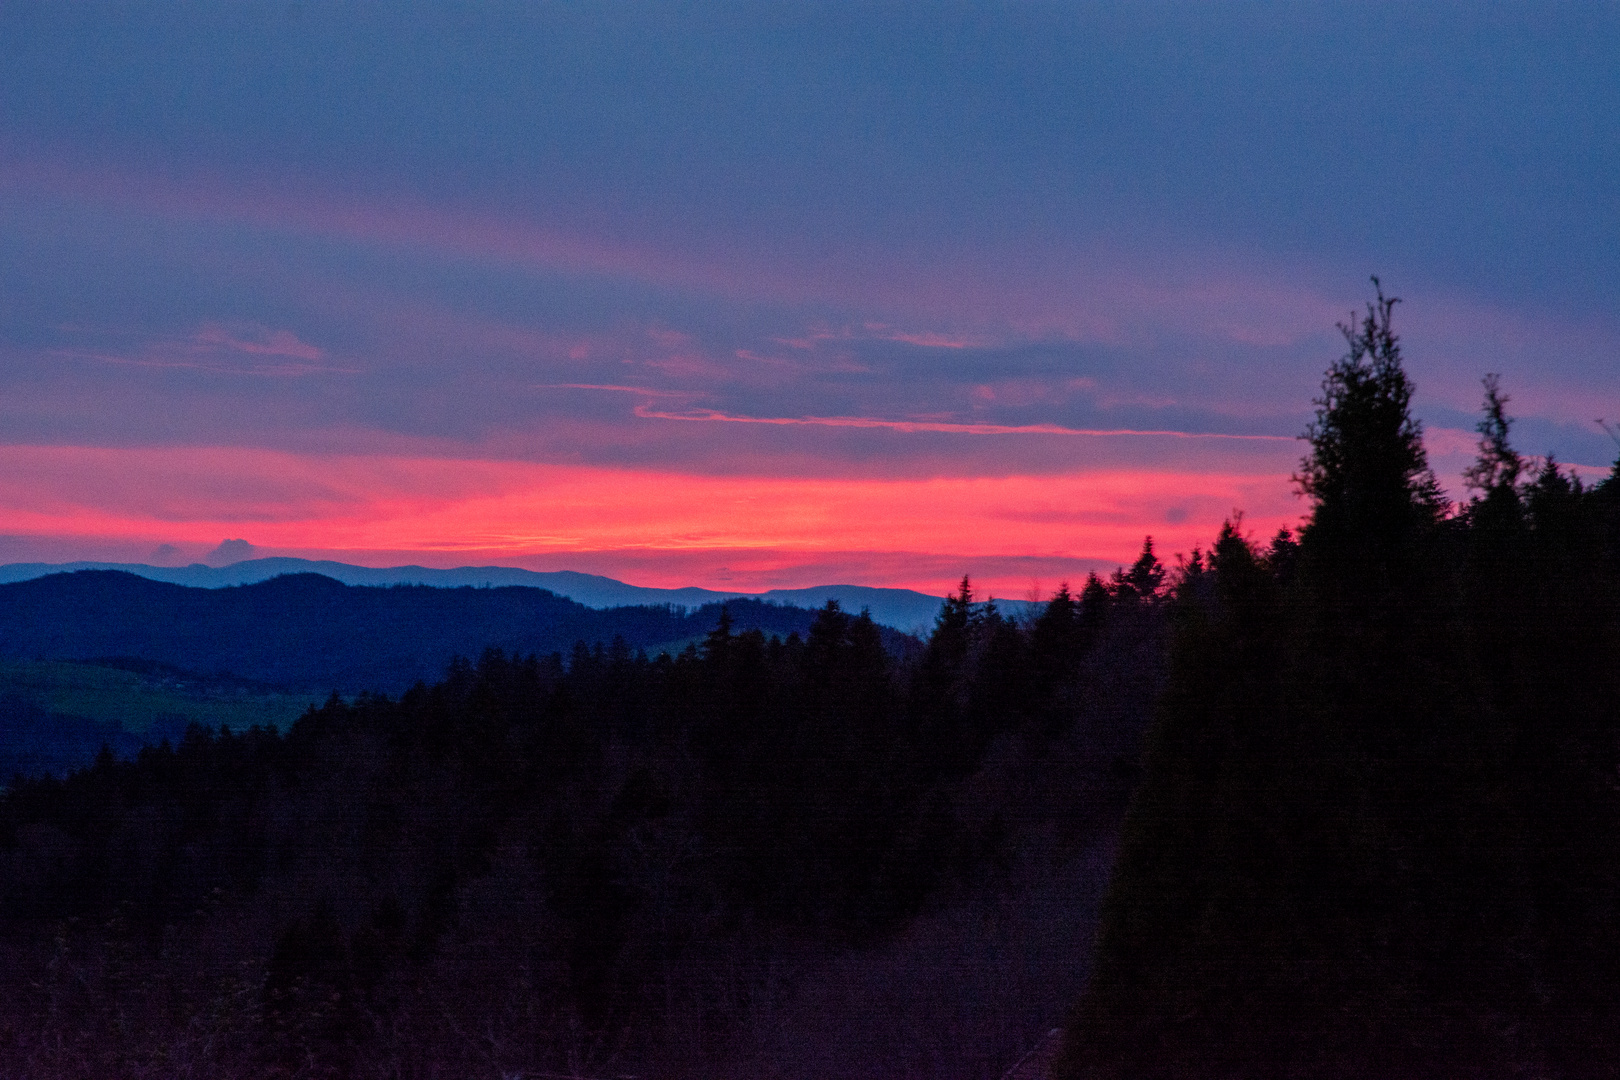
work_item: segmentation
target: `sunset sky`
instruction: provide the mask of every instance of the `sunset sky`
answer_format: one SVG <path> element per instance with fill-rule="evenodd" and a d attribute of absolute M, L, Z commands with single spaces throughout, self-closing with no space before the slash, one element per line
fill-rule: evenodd
<path fill-rule="evenodd" d="M 941 594 L 965 572 L 999 595 L 1020 597 L 1131 559 L 1148 533 L 1167 558 L 1208 540 L 1235 509 L 1258 537 L 1299 519 L 1291 481 L 1324 367 L 1344 351 L 1335 325 L 1367 300 L 1375 272 L 1392 294 L 1434 466 L 1454 498 L 1472 451 L 1482 374 L 1501 372 L 1521 449 L 1605 473 L 1617 449 L 1594 419 L 1620 420 L 1620 4 L 1328 4 L 62 4 L 0 4 L 0 562 L 90 559 L 189 563 L 225 550 L 385 564 L 587 570 L 642 584 L 748 590 L 838 583 L 901 585 Z"/>

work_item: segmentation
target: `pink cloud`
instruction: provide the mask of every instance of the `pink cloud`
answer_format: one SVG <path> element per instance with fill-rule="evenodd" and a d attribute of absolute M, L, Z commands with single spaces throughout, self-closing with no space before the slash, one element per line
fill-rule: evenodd
<path fill-rule="evenodd" d="M 1058 380 L 1033 378 L 1007 379 L 975 385 L 969 395 L 976 401 L 1018 406 L 1036 404 L 1061 404 L 1067 402 L 1075 392 L 1095 390 L 1096 381 L 1088 376 Z"/>
<path fill-rule="evenodd" d="M 593 390 L 633 394 L 653 398 L 663 398 L 686 399 L 696 396 L 701 396 L 699 392 L 656 389 L 632 385 L 577 383 L 550 383 L 546 384 L 536 384 L 536 388 L 549 389 L 564 389 Z"/>
<path fill-rule="evenodd" d="M 946 349 L 1007 342 L 1056 339 L 1130 346 L 1176 336 L 1268 350 L 1324 338 L 1331 354 L 1334 322 L 1355 316 L 1365 283 L 1358 279 L 1347 288 L 1343 270 L 1313 260 L 1215 249 L 1145 252 L 1106 245 L 1029 240 L 992 251 L 942 246 L 938 250 L 851 254 L 851 258 L 796 265 L 791 257 L 733 236 L 677 241 L 612 241 L 515 213 L 504 215 L 396 195 L 368 200 L 325 193 L 295 177 L 256 183 L 198 172 L 179 178 L 12 150 L 0 172 L 0 187 L 195 220 L 205 219 L 374 244 L 414 246 L 461 257 L 715 291 L 731 296 L 835 303 L 888 313 L 858 329 L 824 329 L 779 340 L 801 351 L 860 334 Z M 1422 281 L 1388 283 L 1412 302 L 1399 315 L 1424 397 L 1469 410 L 1477 403 L 1477 377 L 1486 370 L 1503 371 L 1523 413 L 1571 423 L 1620 414 L 1620 398 L 1614 390 L 1620 328 L 1601 319 L 1509 310 L 1446 293 L 1425 296 Z M 230 338 L 241 349 L 315 364 L 317 347 L 290 337 Z M 710 364 L 671 337 L 663 364 L 673 374 L 713 376 Z M 1264 395 L 1291 402 L 1309 399 L 1321 368 L 1291 375 Z"/>
<path fill-rule="evenodd" d="M 1129 347 L 1183 339 L 1270 350 L 1322 339 L 1324 364 L 1336 349 L 1332 324 L 1353 316 L 1364 287 L 1359 278 L 1347 287 L 1342 269 L 1302 259 L 1208 249 L 1147 253 L 1102 245 L 1029 242 L 994 251 L 953 247 L 808 263 L 738 238 L 612 241 L 536 219 L 527 211 L 506 215 L 401 196 L 364 199 L 327 193 L 293 178 L 257 184 L 199 173 L 177 178 L 12 153 L 0 173 L 0 187 L 190 220 L 208 220 L 373 244 L 426 248 L 443 255 L 575 273 L 604 274 L 739 297 L 846 305 L 882 315 L 857 325 L 783 337 L 782 344 L 803 351 L 858 337 L 882 337 L 945 350 L 1015 342 L 1063 340 Z M 1620 414 L 1613 385 L 1620 329 L 1601 320 L 1512 311 L 1448 294 L 1423 296 L 1422 283 L 1391 282 L 1412 301 L 1400 311 L 1422 397 L 1471 410 L 1477 403 L 1477 378 L 1485 369 L 1502 371 L 1522 413 L 1571 423 Z M 1184 363 L 1203 380 L 1206 404 L 1217 409 L 1275 411 L 1310 399 L 1321 367 L 1282 368 L 1262 386 L 1243 386 L 1242 374 L 1195 352 Z M 217 349 L 289 363 L 230 369 L 248 374 L 296 375 L 334 368 L 319 347 L 278 329 L 261 336 L 203 330 Z M 720 378 L 725 367 L 699 354 L 673 330 L 665 330 L 654 369 L 679 378 Z M 122 357 L 117 362 L 203 366 L 214 361 L 179 355 Z M 601 343 L 573 342 L 563 355 L 596 357 Z"/>
<path fill-rule="evenodd" d="M 881 323 L 867 322 L 864 328 L 879 339 L 911 344 L 923 347 L 953 349 L 960 349 L 990 344 L 990 338 L 928 331 L 916 332 L 904 332 Z"/>
<path fill-rule="evenodd" d="M 433 564 L 566 562 L 592 553 L 619 552 L 622 567 L 679 566 L 688 583 L 737 588 L 743 555 L 754 560 L 746 580 L 760 586 L 827 583 L 811 571 L 854 552 L 921 552 L 930 566 L 1067 566 L 1129 560 L 1148 532 L 1169 552 L 1208 542 L 1229 510 L 1243 508 L 1256 528 L 1292 521 L 1299 514 L 1285 475 L 1096 469 L 1049 476 L 945 477 L 903 479 L 700 476 L 666 471 L 415 457 L 315 455 L 228 448 L 117 449 L 13 446 L 0 448 L 0 511 L 9 534 L 84 549 L 97 540 L 118 551 L 162 542 L 193 550 L 239 535 L 267 552 L 405 552 Z M 874 553 L 888 584 L 923 585 L 916 573 Z"/>
<path fill-rule="evenodd" d="M 220 324 L 210 323 L 201 327 L 193 337 L 194 341 L 203 347 L 220 347 L 228 350 L 250 354 L 283 357 L 317 362 L 326 358 L 324 350 L 301 341 L 294 333 L 284 329 L 273 330 L 255 325 L 228 328 Z"/>
<path fill-rule="evenodd" d="M 1197 432 L 1166 429 L 1090 429 L 1051 424 L 1014 425 L 936 420 L 914 420 L 851 416 L 755 417 L 728 414 L 706 409 L 679 413 L 660 411 L 644 404 L 636 406 L 635 415 L 646 418 L 680 421 L 715 422 L 780 426 L 808 426 L 881 429 L 910 433 L 928 432 L 973 435 L 1049 435 L 1109 438 L 1122 437 L 1227 440 L 1247 442 L 1297 443 L 1297 439 L 1290 436 Z"/>
<path fill-rule="evenodd" d="M 292 377 L 316 374 L 359 374 L 360 368 L 328 363 L 326 351 L 300 340 L 294 332 L 248 323 L 229 326 L 206 322 L 188 337 L 150 339 L 130 353 L 62 348 L 48 350 L 48 354 L 62 358 L 141 368 L 192 370 L 223 374 L 280 377 Z"/>
<path fill-rule="evenodd" d="M 240 223 L 367 243 L 425 247 L 450 255 L 553 270 L 622 276 L 642 281 L 762 299 L 829 302 L 897 313 L 865 324 L 859 334 L 937 348 L 958 349 L 1013 339 L 1063 339 L 1124 344 L 1164 332 L 1201 334 L 1243 343 L 1296 341 L 1320 334 L 1345 312 L 1311 281 L 1338 280 L 1316 267 L 1263 267 L 1224 253 L 1179 251 L 1154 259 L 1121 248 L 1069 247 L 1023 243 L 1004 250 L 951 249 L 892 252 L 886 260 L 853 253 L 847 261 L 804 265 L 741 237 L 687 238 L 677 243 L 619 242 L 530 219 L 524 211 L 504 216 L 400 195 L 364 200 L 325 193 L 292 177 L 274 184 L 193 173 L 180 179 L 99 165 L 76 165 L 38 156 L 12 159 L 0 172 L 0 187 L 22 187 L 149 213 Z M 797 348 L 858 332 L 845 328 L 782 340 Z"/>
<path fill-rule="evenodd" d="M 487 260 L 579 272 L 620 274 L 642 280 L 733 290 L 745 285 L 755 295 L 789 295 L 794 287 L 762 261 L 737 272 L 730 258 L 706 261 L 667 253 L 651 246 L 615 243 L 525 220 L 449 208 L 402 194 L 366 201 L 299 188 L 296 182 L 265 183 L 194 172 L 181 179 L 102 164 L 87 165 L 39 156 L 14 156 L 0 168 L 0 188 L 23 187 L 92 202 L 187 219 L 208 219 L 373 243 L 419 246 Z"/>

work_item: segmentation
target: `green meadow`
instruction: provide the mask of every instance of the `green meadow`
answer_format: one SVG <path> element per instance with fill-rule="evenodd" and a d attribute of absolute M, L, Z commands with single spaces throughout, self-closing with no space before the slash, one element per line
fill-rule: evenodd
<path fill-rule="evenodd" d="M 223 676 L 212 677 L 155 667 L 140 672 L 101 664 L 0 658 L 0 697 L 24 700 L 54 713 L 117 724 L 134 733 L 146 732 L 158 721 L 183 719 L 215 728 L 223 724 L 237 731 L 257 725 L 284 729 L 319 699 L 315 695 L 286 693 Z"/>

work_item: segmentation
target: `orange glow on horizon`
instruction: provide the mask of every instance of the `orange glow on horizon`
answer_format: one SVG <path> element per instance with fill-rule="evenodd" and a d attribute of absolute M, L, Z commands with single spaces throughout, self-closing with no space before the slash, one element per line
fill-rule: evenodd
<path fill-rule="evenodd" d="M 714 476 L 583 466 L 416 457 L 326 456 L 231 448 L 0 447 L 0 532 L 91 549 L 97 542 L 170 544 L 199 554 L 228 537 L 244 537 L 264 553 L 333 557 L 376 565 L 405 560 L 432 565 L 502 564 L 586 569 L 654 585 L 695 585 L 737 590 L 833 583 L 818 575 L 833 565 L 865 582 L 940 591 L 943 566 L 958 565 L 1004 595 L 1023 595 L 1032 575 L 1055 581 L 1079 561 L 1129 562 L 1150 533 L 1163 557 L 1209 543 L 1225 516 L 1240 508 L 1257 536 L 1294 521 L 1300 513 L 1286 475 L 1105 469 L 1048 476 L 956 477 L 896 480 Z"/>

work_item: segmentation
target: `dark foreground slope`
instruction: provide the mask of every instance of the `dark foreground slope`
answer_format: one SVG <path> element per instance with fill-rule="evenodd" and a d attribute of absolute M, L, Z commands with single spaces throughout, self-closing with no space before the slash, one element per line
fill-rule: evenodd
<path fill-rule="evenodd" d="M 611 1076 L 980 1080 L 998 1075 L 1056 1021 L 1081 986 L 1085 950 L 1146 713 L 1161 680 L 1158 570 L 1146 559 L 1133 579 L 1089 588 L 1082 604 L 1062 594 L 1032 626 L 1010 622 L 961 596 L 947 603 L 921 655 L 895 659 L 870 621 L 825 608 L 801 639 L 716 626 L 699 649 L 651 660 L 622 651 L 517 659 L 492 652 L 400 697 L 330 701 L 285 732 L 204 733 L 122 763 L 107 757 L 65 780 L 34 779 L 0 795 L 0 1076 Z"/>
<path fill-rule="evenodd" d="M 116 571 L 82 571 L 0 585 L 0 657 L 71 660 L 129 656 L 205 673 L 223 672 L 296 690 L 399 693 L 416 682 L 437 678 L 454 655 L 476 656 L 489 647 L 520 655 L 568 652 L 576 642 L 609 644 L 618 637 L 630 651 L 681 644 L 713 626 L 719 604 L 693 610 L 663 606 L 592 609 L 539 588 L 512 586 L 493 588 L 377 587 L 351 586 L 314 574 L 286 575 L 250 585 L 212 589 L 167 584 Z M 734 625 L 784 635 L 808 631 L 813 611 L 736 599 L 727 603 Z M 882 632 L 890 648 L 907 648 L 905 636 L 887 629 Z"/>

